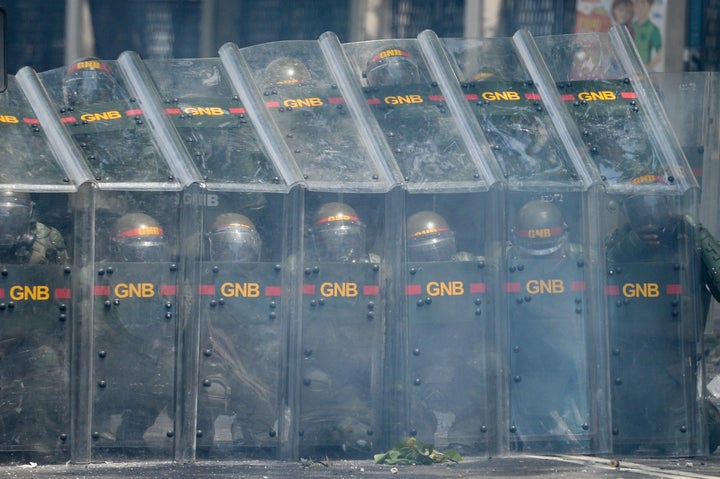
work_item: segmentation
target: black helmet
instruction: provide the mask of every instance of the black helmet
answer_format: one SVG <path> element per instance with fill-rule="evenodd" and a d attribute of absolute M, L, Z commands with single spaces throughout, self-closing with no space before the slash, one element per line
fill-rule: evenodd
<path fill-rule="evenodd" d="M 346 204 L 338 202 L 330 202 L 320 207 L 316 214 L 312 232 L 318 259 L 332 261 L 359 261 L 365 258 L 365 226 L 353 208 Z"/>
<path fill-rule="evenodd" d="M 388 48 L 381 51 L 375 55 L 367 62 L 366 69 L 364 73 L 369 86 L 376 87 L 418 83 L 420 79 L 420 74 L 417 65 L 409 52 L 396 48 Z"/>
<path fill-rule="evenodd" d="M 665 239 L 668 234 L 672 234 L 676 223 L 670 199 L 667 195 L 657 194 L 633 194 L 625 199 L 623 203 L 631 228 L 645 241 L 656 243 Z"/>
<path fill-rule="evenodd" d="M 244 215 L 233 213 L 225 213 L 217 216 L 212 225 L 212 229 L 208 236 L 210 259 L 218 261 L 256 262 L 260 259 L 261 245 L 261 239 L 252 221 Z"/>
<path fill-rule="evenodd" d="M 121 97 L 119 84 L 109 67 L 98 59 L 93 57 L 88 57 L 76 61 L 67 67 L 63 81 L 63 90 L 64 100 L 67 106 L 85 105 L 96 103 L 118 101 Z"/>
<path fill-rule="evenodd" d="M 310 70 L 299 60 L 295 58 L 286 57 L 282 57 L 276 59 L 269 63 L 265 70 L 264 75 L 265 85 L 268 87 L 277 87 L 308 84 L 311 80 Z"/>
<path fill-rule="evenodd" d="M 409 261 L 449 261 L 456 252 L 455 235 L 444 218 L 435 212 L 429 211 L 421 211 L 412 215 L 407 221 L 407 255 Z"/>
<path fill-rule="evenodd" d="M 33 224 L 33 203 L 30 194 L 6 190 L 0 192 L 0 247 L 7 248 L 23 242 L 23 238 L 31 231 Z"/>
<path fill-rule="evenodd" d="M 525 204 L 519 211 L 516 225 L 512 230 L 516 243 L 533 255 L 548 255 L 557 251 L 567 239 L 567 226 L 560 210 L 552 203 L 541 200 L 534 200 Z"/>
<path fill-rule="evenodd" d="M 122 216 L 116 221 L 112 229 L 112 235 L 110 240 L 111 260 L 130 262 L 147 262 L 168 261 L 170 257 L 169 250 L 164 237 L 163 229 L 155 219 L 145 213 L 130 213 Z"/>

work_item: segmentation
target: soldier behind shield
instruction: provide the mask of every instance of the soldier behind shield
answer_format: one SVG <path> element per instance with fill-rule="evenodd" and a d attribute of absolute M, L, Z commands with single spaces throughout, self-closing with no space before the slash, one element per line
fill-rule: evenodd
<path fill-rule="evenodd" d="M 96 430 L 100 427 L 104 437 L 108 434 L 122 445 L 137 446 L 144 443 L 143 437 L 164 409 L 168 408 L 168 413 L 172 414 L 172 379 L 174 372 L 174 357 L 172 353 L 172 339 L 174 335 L 171 323 L 162 323 L 153 317 L 154 310 L 145 298 L 128 298 L 118 302 L 118 307 L 105 309 L 107 317 L 95 321 L 96 332 L 95 344 L 103 353 L 97 367 L 98 380 L 108 384 L 96 399 L 96 416 L 100 416 L 101 424 L 96 424 Z M 155 279 L 157 268 L 146 268 L 143 264 L 169 262 L 171 254 L 165 238 L 163 228 L 155 218 L 144 213 L 136 212 L 122 215 L 113 225 L 107 245 L 106 261 L 114 263 L 112 279 L 129 283 L 146 283 Z M 112 415 L 120 415 L 120 422 L 115 431 L 111 433 L 110 420 Z M 116 396 L 104 394 L 117 387 Z M 165 345 L 170 350 L 162 350 Z"/>
<path fill-rule="evenodd" d="M 231 432 L 233 443 L 239 446 L 259 447 L 263 438 L 267 438 L 273 424 L 268 424 L 268 418 L 274 419 L 274 404 L 272 395 L 275 385 L 273 381 L 276 375 L 274 371 L 263 370 L 276 364 L 273 360 L 263 361 L 262 351 L 276 351 L 276 335 L 268 332 L 263 333 L 265 327 L 272 329 L 274 324 L 262 326 L 253 321 L 253 313 L 248 310 L 239 317 L 230 312 L 231 304 L 226 304 L 222 315 L 214 316 L 209 320 L 206 340 L 212 353 L 203 360 L 203 384 L 198 412 L 198 428 L 202 433 L 199 446 L 211 446 L 214 435 L 214 423 L 221 414 L 232 416 Z M 261 261 L 262 240 L 253 222 L 244 214 L 230 212 L 220 214 L 215 218 L 207 235 L 208 258 L 214 265 L 226 263 L 222 268 L 231 267 L 236 278 L 245 273 L 239 264 L 254 264 Z M 239 323 L 244 325 L 242 335 L 236 332 Z"/>
<path fill-rule="evenodd" d="M 40 330 L 48 325 L 42 311 L 33 309 L 31 300 L 27 305 L 6 308 L 15 315 L 6 317 L 0 330 L 0 357 L 2 364 L 0 371 L 0 445 L 39 447 L 54 443 L 62 430 L 65 419 L 59 411 L 66 406 L 57 395 L 64 391 L 63 380 L 67 377 L 66 360 L 62 351 L 68 345 L 55 343 L 63 341 L 62 324 L 55 321 L 58 329 Z M 8 267 L 9 272 L 4 272 L 5 277 L 15 281 L 20 274 L 27 283 L 33 276 L 31 265 L 69 265 L 69 258 L 65 243 L 59 231 L 36 220 L 33 201 L 30 194 L 5 190 L 0 192 L 0 263 Z M 45 270 L 42 280 L 47 281 L 54 276 Z M 41 324 L 34 322 L 41 317 Z"/>
<path fill-rule="evenodd" d="M 34 217 L 34 204 L 29 194 L 3 190 L 0 194 L 0 262 L 12 264 L 67 264 L 69 259 L 65 242 L 58 230 L 37 221 Z"/>
<path fill-rule="evenodd" d="M 119 84 L 113 73 L 105 64 L 95 57 L 88 57 L 74 61 L 66 70 L 62 87 L 64 100 L 66 107 L 73 108 L 77 106 L 120 101 L 128 96 Z"/>
<path fill-rule="evenodd" d="M 645 322 L 627 321 L 618 326 L 623 331 L 617 331 L 616 342 L 621 343 L 624 337 L 633 342 L 625 347 L 613 345 L 624 354 L 618 354 L 625 378 L 618 388 L 615 416 L 621 430 L 637 431 L 650 444 L 634 444 L 635 447 L 662 447 L 662 441 L 673 435 L 673 426 L 683 421 L 684 401 L 677 373 L 681 338 L 677 330 L 677 324 L 661 322 L 662 310 L 658 310 L 646 318 Z M 720 243 L 689 215 L 680 213 L 673 205 L 671 197 L 660 194 L 632 194 L 622 202 L 628 223 L 613 233 L 608 242 L 607 256 L 611 266 L 637 262 L 648 264 L 646 270 L 656 271 L 653 265 L 676 264 L 679 260 L 680 243 L 686 235 L 694 233 L 695 250 L 701 254 L 703 314 L 698 319 L 701 335 L 704 331 L 711 296 L 720 302 Z M 707 390 L 705 404 L 707 415 L 710 453 L 720 445 L 720 414 L 717 408 L 709 399 Z M 642 377 L 644 381 L 632 381 L 634 374 Z M 631 383 L 640 385 L 630 389 Z M 658 282 L 661 277 L 650 278 Z M 673 411 L 678 418 L 673 421 Z M 630 329 L 635 323 L 638 329 Z M 645 414 L 636 414 L 641 409 Z"/>
<path fill-rule="evenodd" d="M 585 281 L 583 267 L 583 251 L 581 245 L 570 242 L 563 213 L 554 203 L 539 199 L 526 202 L 518 212 L 511 232 L 512 242 L 507 251 L 509 283 L 519 285 L 517 295 L 511 292 L 508 297 L 511 419 L 513 446 L 516 450 L 581 451 L 588 447 L 586 434 L 589 422 L 588 390 L 583 378 L 587 377 L 583 307 L 584 300 L 582 291 L 572 291 L 571 284 L 581 284 Z M 549 277 L 556 286 L 550 291 L 532 290 L 530 285 L 547 283 Z"/>
<path fill-rule="evenodd" d="M 424 441 L 431 441 L 437 446 L 450 446 L 457 450 L 477 452 L 486 418 L 484 416 L 484 400 L 482 335 L 478 330 L 477 310 L 482 302 L 477 295 L 473 300 L 474 307 L 469 315 L 463 313 L 467 298 L 464 294 L 432 298 L 431 303 L 409 296 L 409 341 L 413 353 L 409 355 L 410 373 L 408 389 L 411 393 L 411 433 Z M 484 258 L 465 251 L 457 251 L 456 233 L 443 216 L 434 211 L 422 210 L 411 215 L 406 221 L 406 253 L 408 266 L 413 269 L 410 280 L 419 284 L 456 282 L 461 279 L 464 285 L 482 282 Z M 460 350 L 464 354 L 451 354 Z"/>
<path fill-rule="evenodd" d="M 376 419 L 373 405 L 376 400 L 373 379 L 376 375 L 374 358 L 381 343 L 377 329 L 382 323 L 379 307 L 374 304 L 375 296 L 366 296 L 360 293 L 367 284 L 378 284 L 380 257 L 376 254 L 367 252 L 366 224 L 353 207 L 346 203 L 334 201 L 321 204 L 312 217 L 312 224 L 309 229 L 311 246 L 306 259 L 314 272 L 304 280 L 319 290 L 324 285 L 355 284 L 358 294 L 331 294 L 318 298 L 306 294 L 302 333 L 302 383 L 300 409 L 301 453 L 349 455 L 366 454 L 371 450 Z"/>

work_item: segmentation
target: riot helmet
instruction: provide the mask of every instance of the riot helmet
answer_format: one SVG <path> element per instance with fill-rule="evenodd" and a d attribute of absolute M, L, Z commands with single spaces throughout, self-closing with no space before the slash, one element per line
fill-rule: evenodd
<path fill-rule="evenodd" d="M 320 207 L 315 216 L 315 220 L 312 229 L 312 234 L 318 259 L 330 261 L 351 262 L 363 260 L 366 255 L 365 250 L 365 225 L 360 219 L 354 209 L 345 203 L 331 202 Z"/>
<path fill-rule="evenodd" d="M 633 194 L 624 200 L 623 204 L 631 228 L 642 240 L 651 245 L 657 245 L 671 237 L 674 233 L 674 228 L 677 224 L 670 202 L 670 198 L 666 195 L 658 194 Z"/>
<path fill-rule="evenodd" d="M 113 225 L 110 242 L 111 260 L 129 262 L 148 262 L 167 261 L 171 258 L 161 225 L 152 217 L 143 213 L 129 213 L 120 217 Z"/>
<path fill-rule="evenodd" d="M 121 97 L 119 84 L 109 67 L 98 59 L 93 57 L 88 57 L 76 61 L 67 67 L 63 81 L 63 95 L 66 106 L 86 105 L 97 103 L 118 101 Z"/>
<path fill-rule="evenodd" d="M 212 260 L 218 261 L 256 262 L 260 260 L 261 244 L 261 239 L 252 221 L 245 215 L 234 213 L 225 213 L 217 216 L 213 223 L 212 228 L 208 236 L 209 253 Z"/>
<path fill-rule="evenodd" d="M 418 83 L 420 80 L 420 73 L 417 65 L 411 54 L 407 51 L 396 48 L 388 48 L 379 52 L 370 59 L 367 63 L 364 74 L 370 87 L 378 87 Z"/>
<path fill-rule="evenodd" d="M 409 261 L 449 261 L 456 252 L 455 233 L 450 229 L 446 220 L 440 215 L 431 211 L 421 211 L 412 215 L 407 221 L 407 256 Z"/>
<path fill-rule="evenodd" d="M 28 193 L 16 192 L 7 190 L 0 192 L 0 248 L 8 248 L 23 243 L 27 243 L 27 238 L 33 228 L 33 201 Z"/>
<path fill-rule="evenodd" d="M 279 87 L 308 84 L 311 80 L 310 70 L 299 60 L 295 58 L 286 57 L 282 57 L 276 59 L 269 63 L 265 70 L 264 75 L 265 85 L 268 87 Z"/>
<path fill-rule="evenodd" d="M 556 205 L 550 202 L 542 200 L 532 200 L 524 205 L 519 211 L 516 224 L 512 231 L 516 243 L 531 255 L 538 256 L 549 255 L 559 250 L 567 240 L 567 228 L 562 213 Z"/>

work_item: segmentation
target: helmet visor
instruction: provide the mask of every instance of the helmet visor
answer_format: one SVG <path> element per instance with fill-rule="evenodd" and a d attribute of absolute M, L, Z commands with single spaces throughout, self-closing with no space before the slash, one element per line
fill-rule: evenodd
<path fill-rule="evenodd" d="M 430 262 L 435 261 L 449 261 L 456 252 L 456 245 L 454 232 L 450 230 L 446 230 L 440 232 L 420 235 L 409 238 L 407 244 L 407 253 L 409 261 L 426 261 Z"/>
<path fill-rule="evenodd" d="M 168 261 L 170 257 L 169 251 L 163 237 L 136 237 L 132 238 L 120 238 L 114 241 L 114 245 L 115 255 L 114 260 L 126 262 L 155 262 Z"/>
<path fill-rule="evenodd" d="M 379 87 L 417 83 L 419 79 L 418 69 L 412 62 L 401 57 L 396 58 L 389 58 L 378 62 L 365 73 L 369 86 Z"/>
<path fill-rule="evenodd" d="M 362 259 L 365 255 L 365 249 L 364 245 L 365 235 L 365 225 L 359 222 L 337 221 L 319 226 L 314 232 L 314 237 L 317 256 L 321 260 L 346 262 L 347 261 L 357 261 Z"/>
<path fill-rule="evenodd" d="M 253 231 L 248 229 L 235 227 L 222 228 L 212 232 L 208 238 L 210 256 L 212 260 L 219 261 L 256 262 L 260 259 L 261 244 L 259 236 Z"/>

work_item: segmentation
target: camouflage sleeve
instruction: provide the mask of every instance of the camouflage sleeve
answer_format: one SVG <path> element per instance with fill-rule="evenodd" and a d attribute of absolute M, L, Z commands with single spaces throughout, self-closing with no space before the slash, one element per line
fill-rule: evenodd
<path fill-rule="evenodd" d="M 698 241 L 700 245 L 700 251 L 703 268 L 704 279 L 706 284 L 716 301 L 720 301 L 720 243 L 708 230 L 701 226 L 698 226 Z"/>
<path fill-rule="evenodd" d="M 36 237 L 35 239 L 36 245 L 33 246 L 33 252 L 31 258 L 31 263 L 46 263 L 64 265 L 69 263 L 69 257 L 64 239 L 61 234 L 57 229 L 45 225 L 41 223 L 37 223 L 36 228 Z M 36 255 L 42 255 L 44 258 L 35 258 Z"/>

